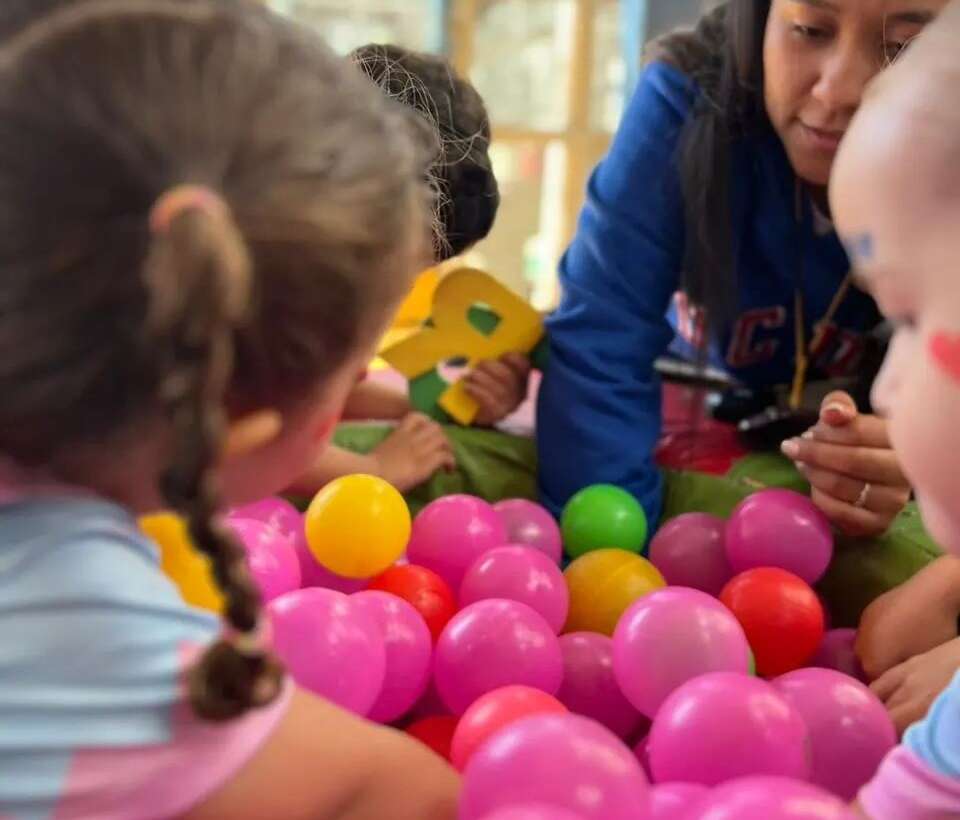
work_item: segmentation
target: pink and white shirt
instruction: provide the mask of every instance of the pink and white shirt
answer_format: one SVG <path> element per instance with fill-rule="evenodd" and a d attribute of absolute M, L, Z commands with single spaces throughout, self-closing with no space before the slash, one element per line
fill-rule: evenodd
<path fill-rule="evenodd" d="M 185 604 L 160 568 L 157 548 L 141 534 L 134 519 L 121 507 L 93 498 L 48 492 L 24 497 L 0 496 L 0 820 L 143 820 L 178 816 L 216 792 L 250 759 L 274 729 L 288 705 L 289 694 L 271 706 L 226 724 L 208 724 L 192 716 L 184 694 L 184 677 L 193 657 L 220 632 L 219 619 Z"/>

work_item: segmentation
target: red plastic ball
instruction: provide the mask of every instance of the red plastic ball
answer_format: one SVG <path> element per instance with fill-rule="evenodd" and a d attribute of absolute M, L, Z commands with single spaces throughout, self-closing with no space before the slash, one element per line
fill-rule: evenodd
<path fill-rule="evenodd" d="M 819 598 L 810 586 L 796 575 L 778 568 L 757 568 L 740 574 L 732 579 L 721 592 L 720 599 L 733 613 L 745 631 L 756 661 L 757 674 L 763 677 L 774 677 L 805 666 L 818 649 L 825 631 L 825 614 Z"/>
<path fill-rule="evenodd" d="M 371 590 L 378 590 L 390 593 L 407 601 L 419 612 L 426 622 L 435 643 L 448 622 L 458 611 L 457 601 L 451 588 L 439 575 L 428 569 L 414 565 L 393 566 L 374 579 L 367 588 Z"/>
<path fill-rule="evenodd" d="M 433 716 L 417 721 L 406 728 L 406 733 L 415 738 L 431 749 L 437 754 L 446 760 L 450 760 L 450 751 L 453 738 L 458 722 L 457 717 L 447 716 Z"/>
<path fill-rule="evenodd" d="M 526 686 L 508 686 L 490 692 L 476 700 L 466 711 L 461 718 L 454 735 L 449 758 L 456 768 L 463 771 L 474 752 L 495 733 L 518 720 L 538 714 L 564 714 L 568 712 L 566 707 L 549 694 Z"/>

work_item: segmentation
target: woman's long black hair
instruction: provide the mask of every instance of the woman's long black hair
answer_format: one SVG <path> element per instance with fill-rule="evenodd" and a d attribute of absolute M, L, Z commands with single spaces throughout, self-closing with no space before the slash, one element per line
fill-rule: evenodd
<path fill-rule="evenodd" d="M 765 106 L 763 58 L 764 40 L 772 0 L 728 0 L 704 16 L 692 30 L 669 33 L 650 44 L 648 60 L 663 60 L 678 67 L 697 84 L 700 93 L 680 140 L 678 161 L 685 211 L 685 251 L 681 285 L 691 303 L 703 309 L 708 333 L 719 333 L 736 314 L 736 247 L 730 220 L 723 216 L 730 213 L 730 158 L 733 141 L 771 129 Z M 851 392 L 861 409 L 869 409 L 869 391 L 885 352 L 886 339 L 882 326 L 869 335 L 866 354 Z"/>
<path fill-rule="evenodd" d="M 722 216 L 730 213 L 730 166 L 731 142 L 769 127 L 763 96 L 763 48 L 765 31 L 771 4 L 770 0 L 729 0 L 702 18 L 693 30 L 674 32 L 656 40 L 649 49 L 648 59 L 672 62 L 696 83 L 700 93 L 680 141 L 678 162 L 685 207 L 686 237 L 682 287 L 691 302 L 704 310 L 710 330 L 722 328 L 736 310 L 735 245 L 730 221 Z"/>

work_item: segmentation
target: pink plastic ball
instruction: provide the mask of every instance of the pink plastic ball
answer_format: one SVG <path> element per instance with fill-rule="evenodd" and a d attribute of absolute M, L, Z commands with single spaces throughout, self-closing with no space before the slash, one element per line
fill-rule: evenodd
<path fill-rule="evenodd" d="M 584 820 L 583 815 L 553 806 L 540 803 L 527 803 L 504 808 L 485 816 L 482 820 Z"/>
<path fill-rule="evenodd" d="M 450 715 L 450 711 L 437 692 L 435 682 L 431 679 L 424 694 L 418 701 L 407 716 L 408 719 L 414 720 L 418 720 L 426 718 Z"/>
<path fill-rule="evenodd" d="M 508 545 L 490 550 L 477 559 L 466 572 L 460 588 L 459 601 L 462 608 L 485 599 L 497 598 L 517 601 L 526 604 L 539 613 L 548 623 L 555 633 L 559 633 L 565 624 L 569 608 L 569 591 L 563 575 L 558 566 L 542 553 L 530 547 L 515 545 Z"/>
<path fill-rule="evenodd" d="M 560 564 L 562 557 L 562 538 L 559 526 L 556 521 L 544 507 L 526 499 L 509 499 L 495 504 L 494 509 L 505 526 L 507 542 L 529 546 L 542 552 L 556 564 Z"/>
<path fill-rule="evenodd" d="M 809 663 L 811 667 L 831 669 L 841 672 L 862 682 L 866 682 L 866 676 L 855 651 L 856 630 L 847 628 L 829 630 L 825 635 L 816 653 Z"/>
<path fill-rule="evenodd" d="M 460 807 L 460 820 L 478 820 L 498 809 L 525 802 L 539 802 L 582 815 L 585 820 L 634 820 L 645 816 L 649 798 L 649 784 L 635 757 L 613 734 L 594 721 L 576 715 L 545 715 L 524 719 L 496 734 L 474 754 L 465 772 Z"/>
<path fill-rule="evenodd" d="M 352 579 L 339 576 L 322 566 L 313 555 L 304 537 L 296 542 L 296 551 L 301 570 L 302 588 L 323 588 L 337 591 L 349 595 L 362 590 L 369 583 L 369 579 Z"/>
<path fill-rule="evenodd" d="M 370 719 L 383 723 L 390 723 L 408 712 L 425 693 L 430 679 L 432 652 L 432 641 L 430 633 L 422 617 L 409 603 L 389 593 L 377 591 L 365 591 L 353 595 L 350 600 L 358 608 L 376 621 L 381 630 L 386 652 L 385 679 L 379 696 L 367 715 Z"/>
<path fill-rule="evenodd" d="M 742 674 L 720 672 L 702 676 L 683 685 L 664 702 L 652 725 L 649 749 L 651 766 L 655 782 L 688 782 L 714 786 L 732 779 L 754 775 L 768 775 L 807 779 L 811 769 L 808 745 L 809 733 L 800 715 L 790 702 L 765 681 Z"/>
<path fill-rule="evenodd" d="M 644 722 L 644 718 L 627 700 L 616 681 L 613 668 L 613 640 L 599 633 L 577 632 L 560 636 L 560 644 L 564 667 L 563 681 L 556 697 L 572 712 L 596 720 L 622 739 L 634 734 Z"/>
<path fill-rule="evenodd" d="M 257 520 L 246 520 L 233 518 L 228 521 L 228 526 L 245 549 L 248 567 L 264 604 L 301 587 L 301 572 L 295 549 L 288 537 L 269 525 Z"/>
<path fill-rule="evenodd" d="M 650 737 L 648 733 L 647 735 L 637 742 L 634 747 L 634 753 L 650 782 L 652 783 L 656 782 L 653 778 L 651 767 L 649 745 L 650 747 Z"/>
<path fill-rule="evenodd" d="M 475 560 L 488 551 L 506 543 L 506 529 L 491 505 L 481 499 L 464 495 L 453 495 L 436 500 L 425 507 L 415 519 L 407 552 L 409 562 L 432 570 L 442 577 L 455 590 L 459 589 L 465 573 Z"/>
<path fill-rule="evenodd" d="M 270 526 L 289 538 L 295 546 L 300 542 L 306 541 L 302 514 L 289 502 L 279 497 L 271 497 L 236 508 L 229 512 L 227 519 L 243 519 L 260 521 Z"/>
<path fill-rule="evenodd" d="M 454 714 L 460 715 L 481 695 L 508 685 L 524 685 L 555 695 L 559 688 L 562 676 L 562 658 L 557 637 L 543 618 L 528 606 L 517 602 L 496 599 L 479 602 L 463 609 L 447 625 L 436 644 L 434 660 L 434 679 L 437 690 L 444 702 Z"/>
<path fill-rule="evenodd" d="M 677 820 L 698 805 L 709 793 L 709 789 L 702 785 L 686 783 L 669 783 L 655 786 L 650 791 L 650 808 L 645 820 Z"/>
<path fill-rule="evenodd" d="M 555 698 L 541 691 L 524 686 L 508 686 L 488 693 L 480 697 L 465 711 L 458 724 L 451 743 L 450 760 L 457 769 L 462 771 L 476 751 L 495 734 L 508 726 L 525 718 L 540 714 L 566 714 L 568 709 Z"/>
<path fill-rule="evenodd" d="M 759 567 L 773 567 L 785 569 L 812 585 L 823 576 L 833 556 L 833 538 L 828 520 L 809 498 L 790 490 L 772 489 L 758 492 L 745 499 L 734 511 L 727 525 L 726 536 L 727 557 L 735 574 Z"/>
<path fill-rule="evenodd" d="M 733 614 L 715 599 L 701 591 L 679 587 L 669 587 L 649 594 L 632 605 L 622 616 L 613 637 L 615 678 L 627 699 L 644 715 L 653 718 L 666 698 L 681 685 L 699 676 L 712 672 L 749 672 L 751 660 L 750 648 L 743 629 Z"/>
<path fill-rule="evenodd" d="M 661 527 L 651 542 L 649 555 L 651 561 L 661 572 L 669 585 L 697 589 L 716 597 L 734 574 L 727 558 L 725 543 L 726 522 L 719 517 L 703 513 L 687 513 L 674 518 Z"/>
<path fill-rule="evenodd" d="M 295 681 L 302 687 L 344 708 L 363 716 L 367 715 L 379 696 L 384 682 L 386 667 L 386 653 L 380 628 L 368 614 L 355 606 L 346 595 L 330 590 L 315 588 L 292 592 L 273 601 L 268 608 L 274 649 Z"/>
<path fill-rule="evenodd" d="M 812 782 L 847 801 L 853 800 L 858 792 L 876 773 L 882 760 L 897 743 L 896 730 L 884 705 L 865 685 L 836 670 L 810 668 L 788 673 L 773 681 L 773 686 L 794 706 L 806 723 L 810 737 L 812 757 Z"/>
<path fill-rule="evenodd" d="M 716 789 L 703 799 L 683 820 L 855 820 L 856 816 L 846 805 L 835 797 L 808 783 L 777 777 L 750 777 L 731 782 Z"/>

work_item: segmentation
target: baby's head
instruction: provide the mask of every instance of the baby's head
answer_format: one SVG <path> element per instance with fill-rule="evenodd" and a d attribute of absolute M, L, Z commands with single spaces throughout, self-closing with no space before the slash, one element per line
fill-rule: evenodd
<path fill-rule="evenodd" d="M 960 472 L 956 466 L 960 446 L 960 168 L 960 108 L 955 101 L 960 82 L 960 3 L 954 1 L 899 61 L 873 84 L 844 142 L 834 170 L 831 193 L 834 216 L 861 278 L 897 329 L 886 361 L 874 389 L 874 405 L 889 418 L 891 440 L 920 501 L 928 528 L 947 550 L 960 554 Z"/>
<path fill-rule="evenodd" d="M 219 532 L 213 516 L 222 503 L 237 503 L 277 491 L 299 474 L 324 435 L 413 276 L 431 256 L 427 217 L 433 206 L 424 178 L 430 158 L 404 113 L 315 38 L 252 4 L 209 0 L 93 0 L 68 4 L 28 25 L 0 47 L 0 396 L 0 456 L 118 499 L 138 512 L 163 504 L 187 515 L 196 545 L 208 554 L 227 601 L 226 615 L 237 634 L 257 629 L 258 606 L 238 552 Z M 268 698 L 276 689 L 271 666 L 261 653 L 221 642 L 194 676 L 194 702 L 207 717 L 226 718 Z"/>
<path fill-rule="evenodd" d="M 413 52 L 396 46 L 371 44 L 359 48 L 350 55 L 353 60 L 387 95 L 415 111 L 440 138 L 439 152 L 431 169 L 432 182 L 437 190 L 438 224 L 435 231 L 436 256 L 439 261 L 458 255 L 485 237 L 491 230 L 500 201 L 498 188 L 489 153 L 491 134 L 488 116 L 483 100 L 471 84 L 457 75 L 448 61 L 438 56 Z"/>

